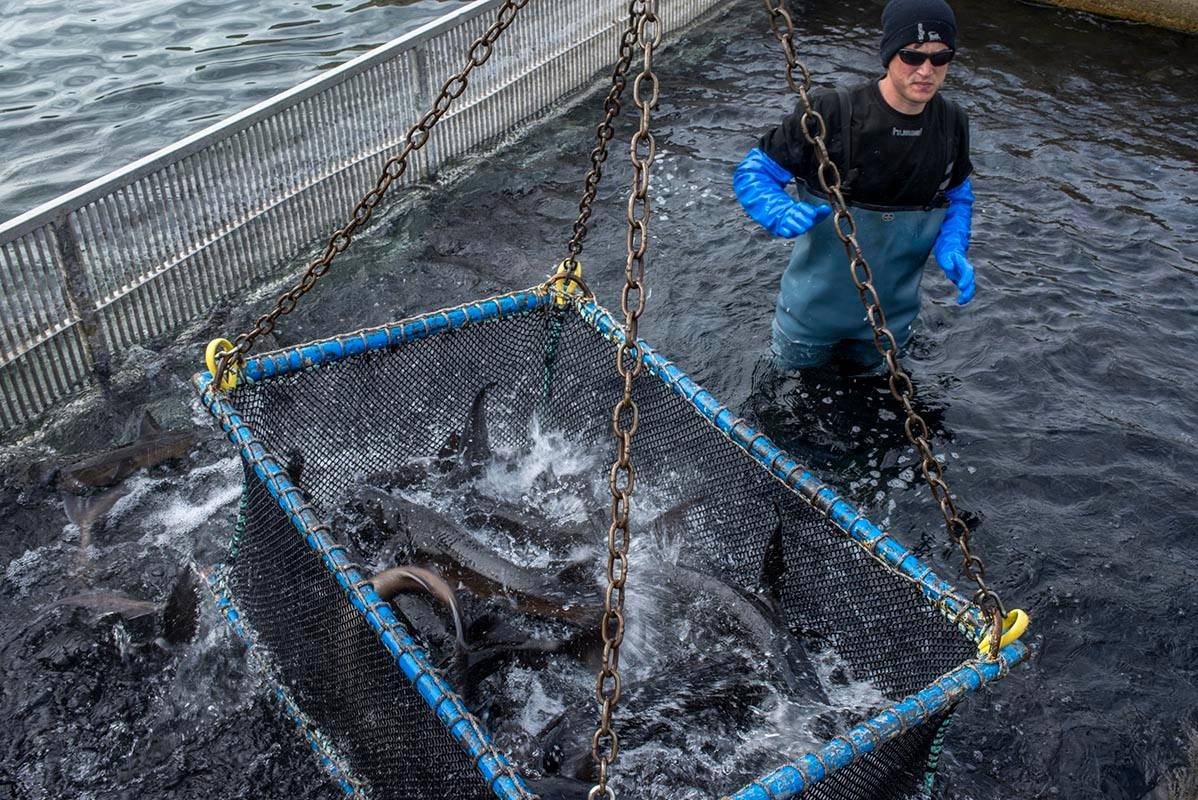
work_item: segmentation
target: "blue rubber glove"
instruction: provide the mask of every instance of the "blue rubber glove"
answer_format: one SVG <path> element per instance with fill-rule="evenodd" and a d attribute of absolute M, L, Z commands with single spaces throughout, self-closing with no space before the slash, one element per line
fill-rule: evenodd
<path fill-rule="evenodd" d="M 959 291 L 957 303 L 962 306 L 972 299 L 976 290 L 974 269 L 966 258 L 970 240 L 972 209 L 974 201 L 970 179 L 967 178 L 963 183 L 945 193 L 950 203 L 933 248 L 933 252 L 939 265 L 949 279 L 955 284 Z"/>
<path fill-rule="evenodd" d="M 793 199 L 786 191 L 786 186 L 794 178 L 789 172 L 758 148 L 753 148 L 734 172 L 733 186 L 737 198 L 748 215 L 773 235 L 785 238 L 793 238 L 803 234 L 827 217 L 831 212 L 831 207 L 825 204 L 815 205 Z"/>

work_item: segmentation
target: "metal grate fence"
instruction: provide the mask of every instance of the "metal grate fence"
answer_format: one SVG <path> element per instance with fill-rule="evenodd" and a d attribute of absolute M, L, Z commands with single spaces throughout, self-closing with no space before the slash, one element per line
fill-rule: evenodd
<path fill-rule="evenodd" d="M 108 372 L 110 353 L 169 334 L 232 296 L 273 276 L 346 218 L 351 207 L 374 182 L 382 163 L 401 149 L 406 128 L 430 105 L 443 79 L 459 67 L 470 42 L 483 32 L 502 0 L 478 0 L 360 57 L 10 221 L 0 226 L 0 431 L 34 420 L 55 403 Z M 535 0 L 519 13 L 486 65 L 471 75 L 470 86 L 439 124 L 428 146 L 411 159 L 402 185 L 425 180 L 443 166 L 544 112 L 589 84 L 614 61 L 627 10 L 625 0 Z M 661 0 L 665 29 L 674 32 L 717 4 L 716 0 Z"/>

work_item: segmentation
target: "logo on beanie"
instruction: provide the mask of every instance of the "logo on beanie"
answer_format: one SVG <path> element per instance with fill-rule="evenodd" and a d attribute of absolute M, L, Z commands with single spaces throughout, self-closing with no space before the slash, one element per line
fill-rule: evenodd
<path fill-rule="evenodd" d="M 926 35 L 922 21 L 916 26 L 918 27 L 917 34 L 917 41 L 921 42 L 925 41 Z"/>

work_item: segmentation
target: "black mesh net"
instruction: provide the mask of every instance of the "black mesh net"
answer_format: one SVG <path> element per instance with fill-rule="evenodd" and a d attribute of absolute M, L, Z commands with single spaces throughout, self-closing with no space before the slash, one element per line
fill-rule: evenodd
<path fill-rule="evenodd" d="M 623 385 L 612 367 L 612 345 L 573 311 L 543 310 L 487 322 L 236 389 L 230 400 L 253 432 L 280 461 L 303 456 L 300 485 L 323 519 L 332 519 L 350 484 L 363 476 L 436 453 L 462 421 L 480 388 L 492 384 L 488 406 L 493 444 L 521 447 L 533 415 L 576 440 L 603 443 L 610 439 L 610 409 Z M 967 659 L 973 646 L 909 583 L 879 565 L 821 515 L 727 439 L 664 383 L 646 372 L 634 385 L 642 419 L 633 443 L 638 485 L 684 500 L 684 526 L 691 556 L 743 586 L 757 585 L 768 545 L 781 519 L 785 566 L 780 592 L 787 624 L 807 645 L 833 647 L 857 679 L 868 680 L 892 700 L 918 690 Z M 230 587 L 243 614 L 274 658 L 303 710 L 331 740 L 375 798 L 485 797 L 491 793 L 469 760 L 397 668 L 363 618 L 254 476 L 249 474 L 247 525 L 230 573 Z M 918 792 L 939 717 L 905 733 L 803 793 L 812 798 L 904 798 Z M 716 786 L 712 795 L 739 787 Z"/>
<path fill-rule="evenodd" d="M 373 798 L 481 798 L 493 796 L 459 745 L 453 742 L 384 648 L 331 573 L 313 553 L 259 479 L 249 473 L 245 532 L 229 574 L 229 587 L 242 614 L 269 651 L 281 674 L 277 676 L 291 691 L 298 705 L 350 762 L 352 775 L 370 785 Z"/>

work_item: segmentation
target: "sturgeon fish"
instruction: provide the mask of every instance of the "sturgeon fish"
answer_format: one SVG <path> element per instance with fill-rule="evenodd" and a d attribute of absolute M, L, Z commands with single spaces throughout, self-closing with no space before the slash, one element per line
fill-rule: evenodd
<path fill-rule="evenodd" d="M 132 443 L 82 459 L 59 470 L 58 475 L 58 488 L 74 494 L 84 494 L 93 490 L 114 486 L 138 470 L 186 456 L 196 444 L 197 434 L 191 431 L 164 431 L 147 410 L 141 419 L 136 440 Z"/>
<path fill-rule="evenodd" d="M 768 695 L 768 688 L 759 681 L 744 681 L 745 665 L 743 659 L 723 657 L 716 660 L 661 672 L 649 679 L 626 684 L 622 688 L 618 721 L 621 750 L 630 750 L 651 742 L 660 747 L 669 747 L 672 742 L 682 747 L 695 728 L 701 728 L 710 741 L 733 738 L 752 718 L 756 708 Z M 590 746 L 596 723 L 594 697 L 588 697 L 563 711 L 546 725 L 537 736 L 545 775 L 592 782 L 596 776 Z"/>
<path fill-rule="evenodd" d="M 462 500 L 463 522 L 467 527 L 477 530 L 486 529 L 500 533 L 520 545 L 559 548 L 565 545 L 594 541 L 606 533 L 607 522 L 602 510 L 596 505 L 582 522 L 553 520 L 534 508 L 519 506 L 504 500 L 484 495 L 476 491 L 468 491 Z"/>
<path fill-rule="evenodd" d="M 574 561 L 555 572 L 521 566 L 498 555 L 476 540 L 472 534 L 449 517 L 431 508 L 379 490 L 368 489 L 358 493 L 377 523 L 391 534 L 391 549 L 406 560 L 433 564 L 450 583 L 463 586 L 478 597 L 504 597 L 519 611 L 581 624 L 598 619 L 598 606 L 593 603 L 595 592 L 589 574 L 590 558 Z"/>
<path fill-rule="evenodd" d="M 459 648 L 465 650 L 466 644 L 463 630 L 462 613 L 455 592 L 441 576 L 430 570 L 412 565 L 405 565 L 384 570 L 369 579 L 379 597 L 386 601 L 392 601 L 400 592 L 422 591 L 445 605 L 450 611 Z"/>
<path fill-rule="evenodd" d="M 739 631 L 768 657 L 771 665 L 792 695 L 817 700 L 826 704 L 828 699 L 817 672 L 801 644 L 791 635 L 779 606 L 771 596 L 752 593 L 708 573 L 679 562 L 671 568 L 665 578 L 671 586 L 685 596 L 695 597 L 705 595 L 712 598 L 717 609 L 728 616 Z"/>
<path fill-rule="evenodd" d="M 525 630 L 496 614 L 485 614 L 471 624 L 469 634 L 471 649 L 467 659 L 467 666 L 473 670 L 495 667 L 508 660 L 519 660 L 525 663 L 534 663 L 556 655 L 566 655 L 588 664 L 596 662 L 602 648 L 602 641 L 598 624 L 583 626 L 560 638 L 548 638 L 544 636 L 530 636 Z"/>
<path fill-rule="evenodd" d="M 182 644 L 194 639 L 198 625 L 199 585 L 195 570 L 190 566 L 185 566 L 177 578 L 170 594 L 163 601 L 149 601 L 136 599 L 115 591 L 100 591 L 78 594 L 57 600 L 51 605 L 84 608 L 92 611 L 97 619 L 115 614 L 128 621 L 149 620 L 147 632 L 151 638 L 156 637 L 172 645 Z"/>

